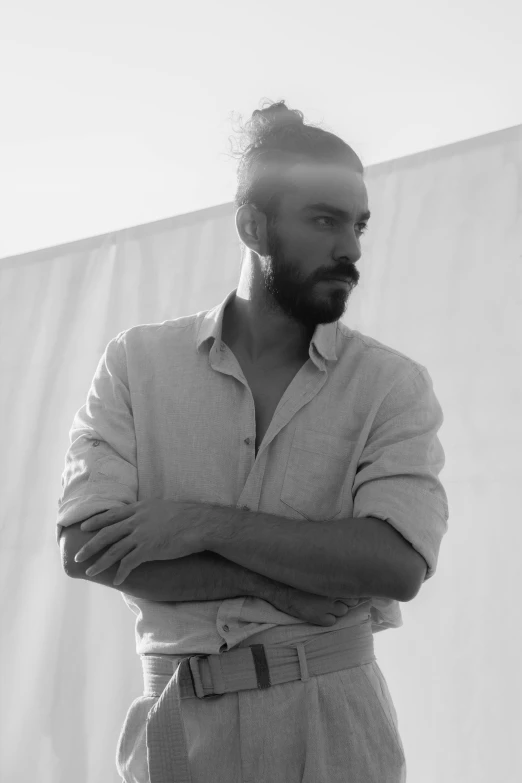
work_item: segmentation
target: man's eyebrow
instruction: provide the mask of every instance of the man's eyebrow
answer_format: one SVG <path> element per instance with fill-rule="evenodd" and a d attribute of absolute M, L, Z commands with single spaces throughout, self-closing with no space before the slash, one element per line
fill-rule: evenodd
<path fill-rule="evenodd" d="M 310 204 L 303 208 L 304 212 L 321 210 L 326 211 L 342 219 L 350 219 L 350 213 L 326 202 L 318 202 L 316 203 Z M 370 211 L 367 211 L 360 215 L 361 220 L 368 220 L 371 215 Z"/>

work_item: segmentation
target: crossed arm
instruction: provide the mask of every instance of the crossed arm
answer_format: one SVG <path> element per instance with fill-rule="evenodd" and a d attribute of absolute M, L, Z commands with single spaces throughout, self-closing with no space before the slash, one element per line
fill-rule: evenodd
<path fill-rule="evenodd" d="M 138 597 L 159 601 L 215 600 L 247 595 L 255 595 L 285 585 L 320 595 L 370 595 L 408 602 L 418 593 L 426 572 L 426 562 L 393 527 L 380 519 L 366 518 L 340 520 L 335 523 L 309 523 L 262 513 L 201 504 L 202 512 L 216 520 L 205 544 L 211 550 L 176 559 L 143 563 L 134 569 L 121 585 L 112 584 L 119 564 L 112 566 L 94 577 L 86 577 L 85 570 L 99 560 L 106 549 L 77 565 L 73 556 L 96 534 L 80 531 L 78 523 L 63 530 L 60 542 L 64 569 L 68 575 L 98 582 Z"/>

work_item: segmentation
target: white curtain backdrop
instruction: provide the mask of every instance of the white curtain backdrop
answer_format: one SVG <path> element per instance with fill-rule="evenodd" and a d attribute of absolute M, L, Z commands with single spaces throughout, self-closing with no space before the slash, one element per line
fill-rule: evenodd
<path fill-rule="evenodd" d="M 367 168 L 366 178 L 372 217 L 359 266 L 361 276 L 342 321 L 427 366 L 446 419 L 439 433 L 447 458 L 441 477 L 449 499 L 449 530 L 442 543 L 437 572 L 412 602 L 402 605 L 404 627 L 375 635 L 375 650 L 396 707 L 408 764 L 408 783 L 518 783 L 522 778 L 522 694 L 519 590 L 522 529 L 517 488 L 522 466 L 522 125 Z M 115 764 L 116 742 L 130 703 L 142 692 L 141 664 L 135 652 L 134 619 L 118 590 L 65 576 L 54 531 L 68 436 L 75 412 L 83 405 L 99 359 L 111 337 L 134 325 L 172 319 L 213 307 L 238 283 L 240 252 L 232 202 L 216 207 L 56 247 L 0 260 L 0 409 L 2 413 L 0 590 L 2 643 L 0 649 L 1 696 L 0 779 L 6 783 L 120 783 Z"/>

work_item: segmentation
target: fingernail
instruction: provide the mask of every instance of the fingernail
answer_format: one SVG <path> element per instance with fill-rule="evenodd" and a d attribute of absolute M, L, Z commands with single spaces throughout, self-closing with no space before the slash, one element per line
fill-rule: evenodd
<path fill-rule="evenodd" d="M 86 575 L 94 575 L 95 571 L 96 570 L 92 567 L 86 570 Z"/>

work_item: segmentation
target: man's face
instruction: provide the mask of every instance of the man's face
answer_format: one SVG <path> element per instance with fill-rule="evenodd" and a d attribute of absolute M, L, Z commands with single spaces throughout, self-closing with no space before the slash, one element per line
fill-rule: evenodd
<path fill-rule="evenodd" d="M 360 237 L 367 223 L 368 202 L 366 189 L 361 174 L 346 167 L 302 165 L 295 174 L 299 192 L 284 196 L 276 225 L 267 224 L 267 254 L 261 259 L 263 283 L 269 296 L 284 313 L 313 332 L 317 324 L 331 323 L 340 319 L 345 312 L 349 296 L 358 283 L 359 273 L 354 265 L 361 256 Z M 309 206 L 317 202 L 326 202 L 349 214 L 343 216 L 334 215 L 324 208 Z M 334 277 L 344 278 L 347 283 L 332 281 Z"/>

